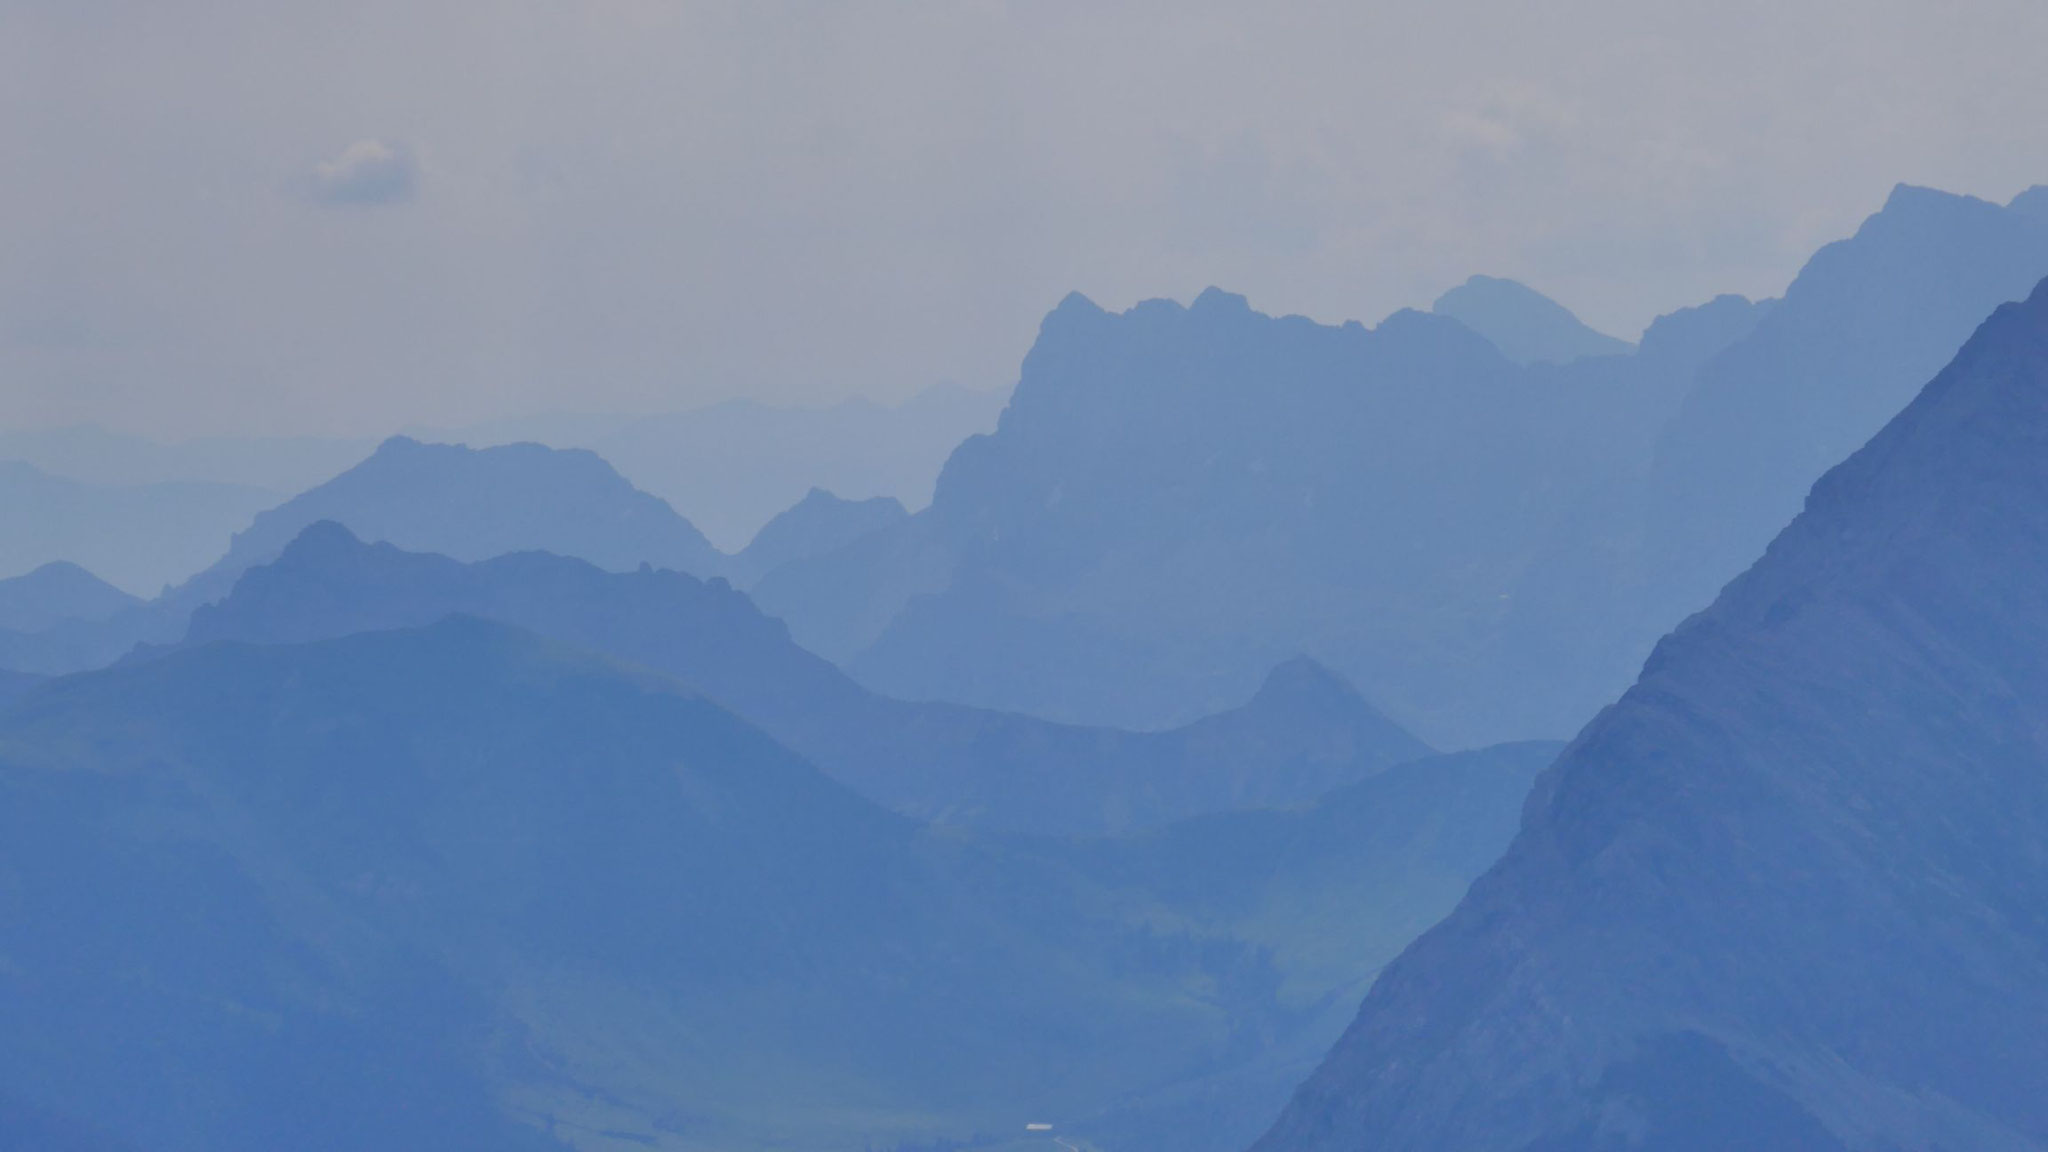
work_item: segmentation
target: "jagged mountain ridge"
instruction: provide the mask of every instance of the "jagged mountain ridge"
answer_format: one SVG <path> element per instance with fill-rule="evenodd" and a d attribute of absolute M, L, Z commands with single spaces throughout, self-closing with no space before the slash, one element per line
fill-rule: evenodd
<path fill-rule="evenodd" d="M 1821 248 L 1754 333 L 1705 364 L 1681 412 L 1662 434 L 1646 487 L 1651 502 L 1645 514 L 1652 623 L 1663 629 L 1707 603 L 1725 582 L 1744 569 L 1795 514 L 1815 480 L 1876 434 L 1956 352 L 1966 338 L 1998 304 L 2025 297 L 2048 270 L 2048 214 L 2029 207 L 2045 190 L 2024 193 L 2006 206 L 1902 184 L 1854 236 Z"/>
<path fill-rule="evenodd" d="M 1332 666 L 1436 743 L 1482 742 L 1537 726 L 1521 715 L 1589 710 L 1598 698 L 1568 675 L 1532 679 L 1489 651 L 1511 636 L 1524 583 L 1547 554 L 1569 549 L 1586 508 L 1647 466 L 1654 430 L 1677 404 L 1684 358 L 1599 358 L 1568 367 L 1518 367 L 1454 319 L 1401 312 L 1374 330 L 1258 315 L 1240 297 L 1209 291 L 1189 307 L 1154 301 L 1115 316 L 1073 297 L 1048 317 L 997 433 L 966 442 L 949 462 L 931 510 L 840 553 L 770 574 L 755 590 L 765 608 L 789 620 L 796 636 L 884 692 L 1023 710 L 1075 722 L 1160 726 L 1249 693 L 1254 670 L 1303 651 Z M 1510 698 L 1506 682 L 1540 686 Z"/>
<path fill-rule="evenodd" d="M 1450 918 L 1412 947 L 1377 983 L 1353 1027 L 1258 1147 L 1263 1152 L 1464 1147 L 1531 1149 L 2037 1149 L 2048 1146 L 2048 919 L 2048 776 L 2048 337 L 2048 281 L 2023 304 L 2002 306 L 1897 419 L 1814 487 L 1805 509 L 1753 568 L 1661 644 L 1637 685 L 1587 729 L 1538 784 L 1516 843 Z"/>
<path fill-rule="evenodd" d="M 1722 298 L 1659 320 L 1635 354 L 1517 367 L 1449 318 L 1400 313 L 1375 330 L 1261 316 L 1227 293 L 1207 293 L 1189 308 L 1155 300 L 1114 317 L 1075 297 L 1049 315 L 997 432 L 960 446 L 929 510 L 831 555 L 769 573 L 754 594 L 804 642 L 890 695 L 954 700 L 1078 721 L 1154 728 L 1243 697 L 1266 666 L 1302 651 L 1340 671 L 1402 722 L 1440 746 L 1569 733 L 1628 684 L 1657 638 L 1753 559 L 1821 470 L 1857 445 L 1963 342 L 1974 320 L 2048 271 L 2048 221 L 2028 209 L 1903 188 L 1853 237 L 1817 253 L 1781 303 Z M 1688 513 L 1694 495 L 1718 501 L 1710 515 Z"/>
<path fill-rule="evenodd" d="M 926 505 L 945 456 L 964 438 L 993 427 L 1005 393 L 940 383 L 891 405 L 857 398 L 817 407 L 785 407 L 746 400 L 731 400 L 688 411 L 627 416 L 554 416 L 414 432 L 422 439 L 456 440 L 478 445 L 528 441 L 596 451 L 638 487 L 669 501 L 724 551 L 736 552 L 776 515 L 800 501 L 810 488 L 822 488 L 850 499 L 893 498 L 914 509 Z"/>
<path fill-rule="evenodd" d="M 325 522 L 308 527 L 276 562 L 248 570 L 226 600 L 195 612 L 186 645 L 226 640 L 287 643 L 428 623 L 455 612 L 503 620 L 557 639 L 656 668 L 692 684 L 870 797 L 913 816 L 1023 831 L 1089 834 L 1149 826 L 1210 810 L 1305 804 L 1333 787 L 1430 752 L 1325 670 L 1300 660 L 1279 667 L 1249 704 L 1177 730 L 1150 734 L 1083 728 L 955 705 L 899 702 L 874 694 L 791 641 L 785 628 L 728 586 L 664 570 L 609 574 L 579 560 L 540 553 L 513 554 L 474 564 L 357 541 L 343 526 Z"/>

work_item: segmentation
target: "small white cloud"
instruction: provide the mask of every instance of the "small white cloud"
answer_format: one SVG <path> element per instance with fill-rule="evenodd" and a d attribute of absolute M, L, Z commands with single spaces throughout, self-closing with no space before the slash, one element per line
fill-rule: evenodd
<path fill-rule="evenodd" d="M 320 204 L 341 206 L 393 204 L 411 200 L 417 193 L 419 181 L 418 164 L 410 149 L 401 143 L 379 139 L 363 139 L 350 144 L 335 156 L 316 165 L 309 182 L 309 199 Z"/>

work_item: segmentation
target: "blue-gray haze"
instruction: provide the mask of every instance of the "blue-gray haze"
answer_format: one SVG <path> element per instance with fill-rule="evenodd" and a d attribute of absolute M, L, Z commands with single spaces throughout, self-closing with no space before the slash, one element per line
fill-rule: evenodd
<path fill-rule="evenodd" d="M 439 0 L 329 5 L 0 0 L 0 952 L 0 1152 L 1055 1152 L 1436 1152 L 2043 1152 L 2048 1143 L 2048 250 L 2047 9 L 2029 0 L 1356 4 Z"/>
<path fill-rule="evenodd" d="M 1486 272 L 1552 292 L 1601 331 L 1632 340 L 1653 316 L 1721 292 L 1775 296 L 1807 255 L 1900 179 L 2005 198 L 2041 178 L 2047 99 L 2033 47 L 2048 38 L 2048 12 L 2032 0 L 1741 0 L 1733 7 L 1608 0 L 1249 5 L 1237 0 L 1074 2 L 380 0 L 283 8 L 253 0 L 11 0 L 0 7 L 0 254 L 0 428 L 95 423 L 157 436 L 335 434 L 373 440 L 415 424 L 446 428 L 548 412 L 669 413 L 728 398 L 813 405 L 855 395 L 890 402 L 942 381 L 1005 387 L 1045 305 L 1074 288 L 1113 309 L 1219 282 L 1276 312 L 1372 321 Z"/>

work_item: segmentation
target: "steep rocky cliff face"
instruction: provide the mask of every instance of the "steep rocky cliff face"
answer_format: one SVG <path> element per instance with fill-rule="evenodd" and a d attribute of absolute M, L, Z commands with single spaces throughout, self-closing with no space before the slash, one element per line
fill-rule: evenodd
<path fill-rule="evenodd" d="M 1451 917 L 1388 968 L 1351 1029 L 1262 1142 L 1260 1152 L 1372 1149 L 1844 1148 L 2039 1149 L 2048 1143 L 2048 611 L 2048 284 L 2024 304 L 2002 307 L 1900 417 L 1815 487 L 1804 511 L 1753 569 L 1661 645 L 1637 685 L 1589 727 L 1538 785 L 1516 844 Z"/>

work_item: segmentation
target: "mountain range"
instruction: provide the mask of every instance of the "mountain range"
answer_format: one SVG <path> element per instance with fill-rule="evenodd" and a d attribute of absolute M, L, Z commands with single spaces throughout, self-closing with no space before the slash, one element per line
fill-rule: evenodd
<path fill-rule="evenodd" d="M 186 646 L 229 640 L 286 644 L 431 623 L 455 613 L 497 620 L 673 675 L 749 720 L 864 795 L 917 818 L 1049 834 L 1113 833 L 1213 811 L 1304 805 L 1333 788 L 1431 752 L 1325 670 L 1303 659 L 1282 664 L 1247 704 L 1175 730 L 1149 733 L 1078 727 L 958 705 L 901 702 L 877 695 L 791 641 L 785 628 L 727 585 L 657 568 L 614 574 L 579 560 L 536 551 L 469 564 L 358 540 L 338 523 L 309 525 L 275 562 L 247 570 L 226 599 L 193 613 Z"/>
<path fill-rule="evenodd" d="M 765 609 L 789 621 L 796 638 L 890 695 L 955 700 L 1080 722 L 1156 728 L 1242 697 L 1271 662 L 1304 652 L 1340 671 L 1426 739 L 1448 746 L 1560 731 L 1599 704 L 1577 653 L 1541 652 L 1553 667 L 1534 688 L 1516 656 L 1517 594 L 1550 555 L 1577 557 L 1578 534 L 1648 465 L 1655 432 L 1682 397 L 1683 358 L 1646 354 L 1523 368 L 1451 317 L 1400 312 L 1376 329 L 1263 316 L 1233 295 L 1210 290 L 1188 307 L 1157 300 L 1115 316 L 1073 296 L 1047 318 L 997 433 L 964 443 L 948 463 L 930 510 L 836 553 L 769 573 L 754 590 Z"/>
<path fill-rule="evenodd" d="M 431 1148 L 598 1152 L 1006 1152 L 1259 1151 L 1760 1152 L 2048 1149 L 2048 355 L 2048 188 L 1998 205 L 1904 186 L 1853 236 L 1818 252 L 1780 300 L 1721 296 L 1616 342 L 1519 283 L 1482 277 L 1372 328 L 1264 315 L 1222 290 L 1112 313 L 1075 294 L 1048 316 L 999 423 L 953 450 L 930 502 L 807 486 L 732 553 L 591 449 L 387 441 L 342 473 L 256 514 L 208 568 L 147 602 L 71 562 L 0 580 L 0 1152 Z M 15 465 L 0 481 L 45 502 L 12 514 L 33 528 L 110 491 Z M 589 419 L 560 435 L 675 444 L 678 431 Z M 735 414 L 728 449 L 791 422 Z"/>
<path fill-rule="evenodd" d="M 422 630 L 284 647 L 217 646 L 55 684 L 24 699 L 4 724 L 8 965 L 0 983 L 12 1022 L 0 1047 L 10 1091 L 161 1148 L 346 1146 L 497 1148 L 716 1143 L 737 1124 L 753 1145 L 803 1138 L 807 1125 L 875 1136 L 1077 1109 L 1215 1052 L 1226 1004 L 1204 1003 L 1174 986 L 1254 961 L 1087 920 L 1060 878 L 871 808 L 724 711 L 647 674 L 570 653 L 500 625 L 456 619 Z"/>
<path fill-rule="evenodd" d="M 209 566 L 152 600 L 103 617 L 62 619 L 37 630 L 0 633 L 0 667 L 29 672 L 60 673 L 104 666 L 140 643 L 169 643 L 183 636 L 191 611 L 226 595 L 247 568 L 272 560 L 307 525 L 329 519 L 345 523 L 367 536 L 474 560 L 529 548 L 551 550 L 620 570 L 651 564 L 709 573 L 727 562 L 692 526 L 662 501 L 633 487 L 593 453 L 525 444 L 479 449 L 394 437 L 342 474 L 255 515 Z"/>
<path fill-rule="evenodd" d="M 892 405 L 859 398 L 815 407 L 784 407 L 746 400 L 728 401 L 684 412 L 617 416 L 556 416 L 414 431 L 422 439 L 462 441 L 479 447 L 525 441 L 598 452 L 636 486 L 670 502 L 727 553 L 738 552 L 770 519 L 799 502 L 811 488 L 821 488 L 853 500 L 890 497 L 914 509 L 926 505 L 944 458 L 966 437 L 991 429 L 1008 396 L 1005 392 L 936 384 Z"/>
<path fill-rule="evenodd" d="M 1187 1149 L 1226 1149 L 1250 1133 L 1334 1029 L 1370 974 L 1500 851 L 1531 777 L 1555 749 L 1518 747 L 1376 773 L 1306 811 L 1215 815 L 1204 829 L 1094 847 L 929 827 L 871 806 L 730 713 L 665 676 L 491 621 L 456 615 L 427 626 L 300 643 L 195 645 L 39 685 L 0 712 L 1 1004 L 13 1026 L 0 1033 L 7 1106 L 43 1125 L 153 1148 L 374 1147 L 627 1149 L 917 1147 L 942 1139 L 995 1147 L 1027 1121 L 1050 1117 L 1077 1132 L 1159 1126 Z M 1284 867 L 1222 887 L 1189 887 L 1190 870 L 1258 860 L 1274 842 L 1289 846 Z"/>
<path fill-rule="evenodd" d="M 939 384 L 891 406 L 860 399 L 804 408 L 736 400 L 683 411 L 633 415 L 556 414 L 451 427 L 398 429 L 423 442 L 465 443 L 479 448 L 526 442 L 597 451 L 639 487 L 669 502 L 728 552 L 737 552 L 765 523 L 816 486 L 856 500 L 888 496 L 914 508 L 926 505 L 943 458 L 965 437 L 991 428 L 1006 398 L 1005 392 Z M 261 490 L 277 500 L 325 482 L 375 451 L 377 439 L 342 436 L 208 436 L 172 442 L 85 426 L 0 430 L 0 461 L 18 461 L 51 476 L 95 486 L 123 488 L 167 482 Z M 161 567 L 131 590 L 143 592 L 185 579 L 218 554 L 212 543 L 185 568 Z M 220 527 L 223 532 L 237 530 L 248 513 Z M 70 557 L 89 566 L 100 558 Z M 148 559 L 139 549 L 130 562 Z"/>
<path fill-rule="evenodd" d="M 1189 308 L 1158 300 L 1113 316 L 1075 296 L 1050 315 L 997 431 L 959 445 L 928 509 L 909 515 L 884 498 L 847 501 L 813 489 L 734 556 L 719 553 L 691 523 L 589 454 L 524 444 L 472 450 L 395 438 L 354 468 L 259 516 L 214 566 L 133 613 L 0 634 L 0 667 L 46 674 L 102 665 L 139 643 L 176 640 L 187 616 L 317 518 L 338 519 L 368 537 L 467 559 L 537 547 L 624 569 L 642 562 L 736 581 L 808 646 L 885 695 L 1038 715 L 1069 724 L 1158 730 L 1238 705 L 1279 662 L 1308 654 L 1433 744 L 1456 747 L 1568 733 L 1629 682 L 1658 634 L 1703 604 L 1762 547 L 1818 471 L 1862 441 L 1963 338 L 1968 322 L 2048 268 L 2048 216 L 2035 193 L 2008 206 L 1904 187 L 1856 235 L 1817 254 L 1779 303 L 1723 297 L 1654 322 L 1633 351 L 1540 362 L 1510 335 L 1518 324 L 1562 340 L 1579 323 L 1513 282 L 1475 278 L 1437 314 L 1401 312 L 1374 330 L 1259 315 L 1240 298 L 1210 291 Z"/>
<path fill-rule="evenodd" d="M 31 584 L 51 581 L 48 571 L 26 583 L 0 582 L 0 667 L 43 673 L 75 671 L 107 664 L 138 643 L 161 643 L 178 638 L 191 611 L 226 594 L 246 567 L 272 559 L 299 530 L 323 518 L 345 522 L 366 536 L 471 560 L 525 550 L 551 551 L 619 570 L 648 565 L 726 578 L 747 587 L 773 569 L 822 555 L 907 518 L 903 505 L 890 496 L 848 501 L 817 487 L 762 527 L 748 546 L 731 555 L 722 554 L 666 503 L 626 482 L 608 463 L 586 450 L 552 448 L 528 442 L 477 448 L 394 437 L 341 474 L 255 515 L 210 564 L 147 603 L 130 598 L 119 606 L 131 611 L 44 611 L 10 614 L 9 602 L 26 598 Z M 74 564 L 62 570 L 96 579 Z"/>
<path fill-rule="evenodd" d="M 2048 776 L 2048 329 L 2048 281 L 2023 304 L 2002 306 L 1894 421 L 1814 486 L 1803 510 L 1750 570 L 1660 644 L 1635 686 L 1584 731 L 1540 781 L 1514 845 L 1446 921 L 1426 934 L 1375 984 L 1356 1022 L 1258 1147 L 1263 1152 L 1351 1149 L 2038 1149 L 2048 1145 L 2048 918 Z"/>
<path fill-rule="evenodd" d="M 1975 327 L 2000 304 L 2025 297 L 2048 270 L 2048 187 L 2034 188 L 2003 207 L 1973 198 L 1902 185 L 1853 236 L 1820 249 L 1753 335 L 1704 365 L 1679 414 L 1663 429 L 1647 484 L 1645 585 L 1659 596 L 1651 601 L 1656 628 L 1667 629 L 1688 612 L 1704 607 L 1725 582 L 1748 566 L 1797 511 L 1814 481 L 1874 436 L 1956 352 Z"/>
<path fill-rule="evenodd" d="M 804 643 L 890 695 L 1024 711 L 1070 722 L 1158 728 L 1242 698 L 1273 662 L 1304 652 L 1343 674 L 1405 726 L 1440 747 L 1569 734 L 1628 684 L 1657 638 L 1751 562 L 1821 471 L 1860 444 L 1961 344 L 1976 320 L 2048 271 L 2048 219 L 2035 192 L 2005 206 L 1903 186 L 1855 235 L 1816 254 L 1778 303 L 1723 297 L 1653 323 L 1634 353 L 1522 365 L 1453 316 L 1399 312 L 1375 329 L 1258 314 L 1241 299 L 1212 289 L 1187 307 L 1156 300 L 1115 315 L 1073 296 L 1047 317 L 996 432 L 964 442 L 947 463 L 930 509 L 825 556 L 786 565 L 760 580 L 754 595 Z"/>

